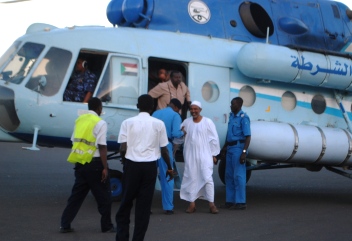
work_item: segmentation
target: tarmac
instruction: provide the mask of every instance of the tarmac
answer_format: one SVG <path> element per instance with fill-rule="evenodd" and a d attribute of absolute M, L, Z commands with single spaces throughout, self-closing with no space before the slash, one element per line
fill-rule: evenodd
<path fill-rule="evenodd" d="M 352 240 L 350 230 L 352 219 L 352 180 L 328 171 L 324 168 L 319 172 L 311 172 L 301 168 L 280 169 L 253 171 L 247 186 L 247 210 L 242 211 L 226 210 L 221 209 L 219 214 L 210 214 L 207 201 L 201 200 L 196 201 L 197 209 L 195 213 L 191 214 L 184 213 L 188 203 L 179 198 L 179 193 L 175 192 L 174 199 L 175 215 L 164 215 L 161 205 L 161 198 L 160 191 L 155 191 L 149 227 L 145 239 L 147 241 L 206 241 L 210 240 L 277 241 L 348 240 Z M 89 193 L 72 225 L 76 232 L 63 234 L 59 233 L 60 219 L 61 215 L 71 191 L 74 180 L 72 165 L 66 161 L 70 149 L 54 148 L 43 148 L 39 151 L 30 151 L 22 149 L 23 146 L 30 146 L 30 144 L 18 143 L 0 143 L 0 241 L 100 241 L 115 240 L 115 233 L 100 233 L 100 218 L 94 197 Z M 214 166 L 215 202 L 218 206 L 225 202 L 225 187 L 219 179 L 216 166 Z M 122 170 L 119 161 L 109 160 L 110 168 Z M 119 206 L 119 202 L 114 202 L 112 209 L 113 222 Z M 133 232 L 134 222 L 134 210 L 132 210 L 131 221 L 131 237 Z M 183 172 L 183 163 L 177 163 L 179 170 Z"/>

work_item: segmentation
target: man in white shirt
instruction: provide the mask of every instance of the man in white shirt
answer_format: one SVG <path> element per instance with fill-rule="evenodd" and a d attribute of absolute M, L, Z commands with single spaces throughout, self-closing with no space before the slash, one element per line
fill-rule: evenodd
<path fill-rule="evenodd" d="M 154 106 L 152 97 L 148 95 L 141 95 L 138 99 L 137 107 L 141 111 L 137 116 L 127 119 L 122 122 L 118 138 L 118 143 L 120 143 L 120 152 L 123 162 L 123 170 L 124 172 L 122 181 L 123 191 L 120 207 L 116 215 L 117 229 L 116 241 L 129 241 L 129 232 L 130 214 L 134 199 L 136 199 L 135 218 L 135 224 L 133 240 L 143 240 L 149 224 L 150 212 L 157 174 L 157 166 L 156 161 L 162 156 L 168 168 L 165 175 L 173 179 L 173 173 L 167 148 L 168 140 L 165 126 L 162 121 L 150 116 Z"/>

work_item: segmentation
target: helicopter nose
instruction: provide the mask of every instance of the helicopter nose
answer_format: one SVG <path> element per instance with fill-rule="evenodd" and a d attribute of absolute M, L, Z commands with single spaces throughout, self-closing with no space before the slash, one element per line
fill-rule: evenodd
<path fill-rule="evenodd" d="M 6 131 L 11 132 L 16 130 L 20 124 L 20 121 L 17 115 L 17 113 L 15 107 L 15 103 L 14 101 L 15 95 L 14 91 L 5 87 L 0 86 L 0 114 L 1 112 L 0 119 L 0 127 L 4 129 Z"/>

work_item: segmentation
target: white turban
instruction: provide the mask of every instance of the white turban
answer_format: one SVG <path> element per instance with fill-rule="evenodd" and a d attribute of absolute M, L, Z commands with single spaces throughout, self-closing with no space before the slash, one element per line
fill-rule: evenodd
<path fill-rule="evenodd" d="M 199 107 L 199 108 L 203 108 L 201 106 L 201 103 L 198 101 L 194 101 L 190 104 L 193 105 L 195 105 Z"/>

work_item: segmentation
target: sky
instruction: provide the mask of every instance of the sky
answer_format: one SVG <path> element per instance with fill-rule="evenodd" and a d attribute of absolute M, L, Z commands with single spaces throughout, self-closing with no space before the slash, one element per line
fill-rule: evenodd
<path fill-rule="evenodd" d="M 112 26 L 106 16 L 106 10 L 110 0 L 33 0 L 14 3 L 2 3 L 10 0 L 0 0 L 0 55 L 2 55 L 13 42 L 19 37 L 25 34 L 26 30 L 31 23 L 45 23 L 53 25 L 57 27 L 64 27 L 89 25 Z"/>
<path fill-rule="evenodd" d="M 37 22 L 50 24 L 59 27 L 64 27 L 90 25 L 111 26 L 106 16 L 106 10 L 110 0 L 36 0 L 24 1 L 16 3 L 2 3 L 9 0 L 0 0 L 0 55 L 2 55 L 13 42 L 18 37 L 25 34 L 27 27 L 31 24 Z M 344 3 L 352 10 L 352 0 L 339 0 Z"/>
<path fill-rule="evenodd" d="M 342 2 L 343 3 L 347 6 L 352 10 L 352 0 L 340 0 L 337 2 Z"/>

